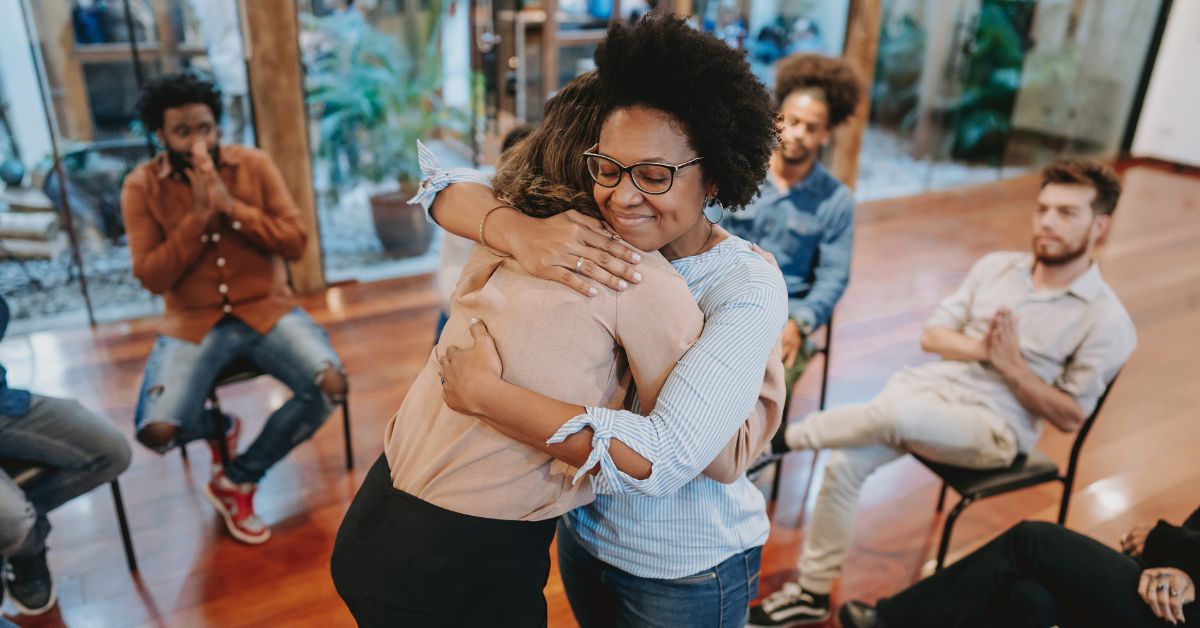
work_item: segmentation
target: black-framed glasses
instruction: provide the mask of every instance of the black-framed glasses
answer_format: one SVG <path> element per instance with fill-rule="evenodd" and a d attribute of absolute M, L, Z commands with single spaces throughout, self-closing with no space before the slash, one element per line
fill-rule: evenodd
<path fill-rule="evenodd" d="M 669 191 L 679 170 L 696 164 L 704 158 L 698 157 L 679 164 L 670 164 L 654 162 L 640 162 L 627 166 L 608 156 L 594 152 L 599 147 L 596 145 L 583 153 L 589 174 L 596 183 L 604 187 L 612 188 L 618 185 L 623 174 L 628 172 L 634 185 L 645 194 L 660 195 Z"/>

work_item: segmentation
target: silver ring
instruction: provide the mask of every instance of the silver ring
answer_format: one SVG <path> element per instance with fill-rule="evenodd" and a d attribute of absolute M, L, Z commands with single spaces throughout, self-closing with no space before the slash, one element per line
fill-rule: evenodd
<path fill-rule="evenodd" d="M 443 374 L 441 377 L 440 375 L 440 382 L 443 386 L 445 382 L 445 378 Z"/>
<path fill-rule="evenodd" d="M 1169 597 L 1179 597 L 1179 592 L 1177 589 L 1171 588 L 1169 591 Z"/>
<path fill-rule="evenodd" d="M 1160 579 L 1165 578 L 1170 578 L 1171 574 L 1170 574 L 1166 572 L 1157 572 L 1155 576 Z"/>
<path fill-rule="evenodd" d="M 1167 589 L 1167 584 L 1163 583 L 1165 584 L 1159 584 L 1155 587 L 1157 591 L 1162 591 L 1166 589 Z"/>
<path fill-rule="evenodd" d="M 581 274 L 582 274 L 582 268 L 586 260 L 584 257 L 580 256 L 575 266 L 575 272 Z"/>

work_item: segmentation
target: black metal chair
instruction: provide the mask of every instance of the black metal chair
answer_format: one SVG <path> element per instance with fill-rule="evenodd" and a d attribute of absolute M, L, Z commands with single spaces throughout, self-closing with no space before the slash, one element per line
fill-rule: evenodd
<path fill-rule="evenodd" d="M 817 410 L 823 411 L 826 405 L 829 374 L 833 323 L 832 315 L 824 327 L 824 341 L 822 345 L 817 347 L 812 356 L 822 355 L 822 371 Z M 786 455 L 780 455 L 770 463 L 774 466 L 774 476 L 772 482 L 771 495 L 773 500 L 778 494 L 782 476 L 782 465 Z M 810 482 L 817 465 L 817 452 L 814 452 L 809 474 Z M 790 407 L 785 413 L 779 429 L 785 429 L 788 421 L 786 414 L 790 411 Z M 765 466 L 755 470 L 748 471 L 748 475 L 765 471 Z"/>
<path fill-rule="evenodd" d="M 938 463 L 916 456 L 919 461 L 941 478 L 943 482 L 936 510 L 940 514 L 943 510 L 947 489 L 951 488 L 961 496 L 961 500 L 951 511 L 945 521 L 937 555 L 935 571 L 940 570 L 944 565 L 954 524 L 966 507 L 979 500 L 1054 481 L 1062 482 L 1063 490 L 1057 522 L 1061 525 L 1065 523 L 1080 453 L 1085 441 L 1117 379 L 1115 375 L 1098 400 L 1093 411 L 1076 434 L 1069 457 L 1066 474 L 1061 474 L 1058 465 L 1044 453 L 1035 449 L 1027 455 L 1019 455 L 1010 467 L 996 470 L 980 470 L 966 469 Z"/>
<path fill-rule="evenodd" d="M 213 432 L 210 438 L 217 443 L 223 465 L 229 465 L 230 456 L 224 436 L 228 426 L 223 419 L 225 415 L 222 413 L 217 392 L 220 387 L 256 378 L 267 374 L 247 359 L 239 358 L 224 368 L 218 376 L 209 393 L 209 410 L 217 420 L 212 421 Z M 349 407 L 348 401 L 349 395 L 348 391 L 338 404 L 341 408 L 346 465 L 347 470 L 353 469 L 354 465 L 351 438 Z M 188 459 L 186 446 L 180 446 L 182 459 Z"/>
<path fill-rule="evenodd" d="M 50 467 L 42 466 L 36 462 L 16 459 L 2 459 L 0 463 L 0 468 L 12 478 L 19 488 L 27 489 L 35 484 L 51 471 Z M 111 490 L 128 568 L 132 572 L 137 572 L 138 568 L 123 500 L 117 478 L 109 482 Z"/>

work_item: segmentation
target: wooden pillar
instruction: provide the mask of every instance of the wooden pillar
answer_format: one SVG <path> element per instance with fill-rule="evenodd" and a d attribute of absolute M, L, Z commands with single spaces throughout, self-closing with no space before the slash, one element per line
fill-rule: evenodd
<path fill-rule="evenodd" d="M 559 58 L 560 48 L 558 40 L 558 27 L 557 18 L 558 4 L 557 0 L 543 0 L 542 4 L 546 12 L 546 17 L 541 30 L 541 42 L 540 46 L 542 79 L 541 83 L 540 98 L 535 108 L 540 112 L 550 94 L 556 92 L 560 86 L 558 77 L 559 71 Z"/>
<path fill-rule="evenodd" d="M 834 148 L 832 158 L 832 172 L 835 177 L 851 188 L 855 188 L 858 171 L 858 163 L 864 134 L 869 121 L 870 93 L 878 51 L 882 13 L 881 0 L 851 0 L 850 4 L 844 58 L 862 80 L 863 95 L 855 112 L 834 134 Z"/>
<path fill-rule="evenodd" d="M 316 291 L 325 287 L 311 165 L 307 112 L 304 100 L 303 75 L 298 44 L 299 24 L 294 0 L 240 0 L 243 22 L 243 47 L 246 52 L 249 86 L 254 118 L 255 131 L 260 147 L 270 155 L 280 170 L 291 194 L 300 210 L 302 223 L 308 232 L 307 246 L 303 257 L 291 265 L 292 285 L 300 294 Z"/>
<path fill-rule="evenodd" d="M 29 2 L 37 32 L 35 35 L 40 43 L 45 71 L 59 128 L 64 137 L 79 141 L 90 141 L 94 134 L 92 118 L 86 85 L 81 64 L 77 52 L 71 17 L 71 8 L 66 0 L 38 0 Z"/>
<path fill-rule="evenodd" d="M 178 43 L 176 39 L 170 13 L 170 0 L 153 0 L 152 5 L 157 27 L 156 32 L 159 67 L 160 72 L 165 75 L 179 71 L 180 67 L 180 60 L 178 54 Z"/>

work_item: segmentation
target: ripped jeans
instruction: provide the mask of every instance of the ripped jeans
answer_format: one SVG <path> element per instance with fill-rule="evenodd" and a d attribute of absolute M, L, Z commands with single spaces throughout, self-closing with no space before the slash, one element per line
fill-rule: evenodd
<path fill-rule="evenodd" d="M 234 459 L 224 472 L 231 481 L 257 483 L 269 468 L 284 457 L 295 446 L 312 436 L 332 412 L 336 402 L 321 389 L 320 381 L 327 368 L 342 372 L 342 364 L 329 342 L 327 334 L 299 306 L 282 317 L 266 335 L 260 334 L 235 317 L 226 317 L 213 327 L 199 344 L 167 336 L 158 336 L 148 359 L 135 417 L 138 432 L 153 422 L 168 422 L 178 429 L 174 445 L 181 445 L 211 436 L 211 413 L 205 410 L 205 402 L 216 377 L 228 364 L 241 357 L 247 358 L 263 371 L 287 385 L 295 395 L 272 414 L 251 446 Z"/>

